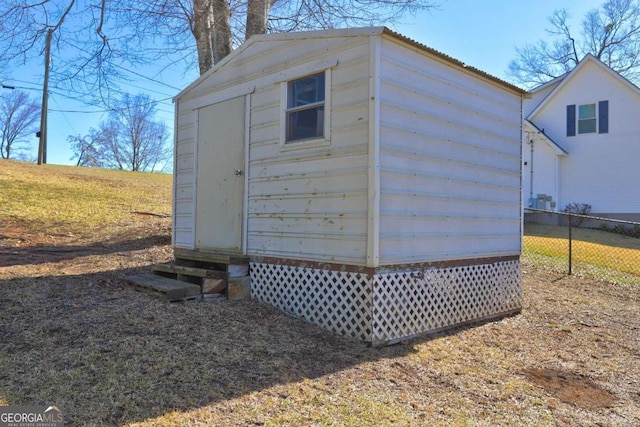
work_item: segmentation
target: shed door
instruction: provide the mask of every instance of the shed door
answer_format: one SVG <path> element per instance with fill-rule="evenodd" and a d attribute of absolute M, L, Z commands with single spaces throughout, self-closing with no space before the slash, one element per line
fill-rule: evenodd
<path fill-rule="evenodd" d="M 241 252 L 243 208 L 245 123 L 245 97 L 239 97 L 202 108 L 198 110 L 197 187 L 196 212 L 196 248 L 209 248 L 237 252 Z"/>

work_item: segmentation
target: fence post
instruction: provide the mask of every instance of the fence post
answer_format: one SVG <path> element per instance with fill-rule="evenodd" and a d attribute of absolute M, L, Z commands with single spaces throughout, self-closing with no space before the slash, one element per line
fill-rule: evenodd
<path fill-rule="evenodd" d="M 569 214 L 569 240 L 568 245 L 569 243 L 568 252 L 568 275 L 572 275 L 572 229 L 573 215 Z"/>

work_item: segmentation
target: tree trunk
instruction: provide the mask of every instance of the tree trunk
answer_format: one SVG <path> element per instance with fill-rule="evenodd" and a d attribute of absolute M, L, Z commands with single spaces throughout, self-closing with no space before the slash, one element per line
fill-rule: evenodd
<path fill-rule="evenodd" d="M 259 34 L 266 34 L 267 28 L 267 22 L 271 5 L 271 0 L 248 0 L 246 21 L 245 40 L 248 40 L 251 36 Z"/>
<path fill-rule="evenodd" d="M 213 21 L 213 30 L 211 33 L 211 40 L 213 48 L 213 58 L 214 64 L 216 64 L 231 52 L 232 41 L 232 37 L 230 21 L 230 12 L 227 0 L 212 0 Z"/>
<path fill-rule="evenodd" d="M 199 70 L 201 75 L 203 74 L 213 66 L 214 62 L 213 48 L 211 35 L 212 35 L 213 10 L 211 0 L 194 0 L 193 34 L 196 41 L 196 45 L 198 57 Z"/>

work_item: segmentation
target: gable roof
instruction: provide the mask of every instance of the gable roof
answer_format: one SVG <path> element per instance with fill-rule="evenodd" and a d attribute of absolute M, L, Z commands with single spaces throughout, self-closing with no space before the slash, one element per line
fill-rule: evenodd
<path fill-rule="evenodd" d="M 614 79 L 621 83 L 640 97 L 640 88 L 639 88 L 627 79 L 615 71 L 591 54 L 587 54 L 578 64 L 573 70 L 566 74 L 550 81 L 532 90 L 531 93 L 542 89 L 558 81 L 561 81 L 557 85 L 531 112 L 526 118 L 528 120 L 535 116 L 539 111 L 543 109 L 546 104 L 568 84 L 576 74 L 586 66 L 585 64 L 590 63 L 594 64 L 613 79 Z"/>
<path fill-rule="evenodd" d="M 529 90 L 530 93 L 534 93 L 546 89 L 546 88 L 555 84 L 559 84 L 570 72 L 568 72 L 564 74 L 544 83 Z"/>
<path fill-rule="evenodd" d="M 464 69 L 480 77 L 490 81 L 502 87 L 524 96 L 528 92 L 508 82 L 467 64 L 441 52 L 391 30 L 386 27 L 364 27 L 358 28 L 320 30 L 283 33 L 272 33 L 253 36 L 202 75 L 173 97 L 173 103 L 197 86 L 245 51 L 252 45 L 260 42 L 304 39 L 313 38 L 368 36 L 378 36 L 384 34 L 405 42 L 446 62 L 456 67 Z"/>

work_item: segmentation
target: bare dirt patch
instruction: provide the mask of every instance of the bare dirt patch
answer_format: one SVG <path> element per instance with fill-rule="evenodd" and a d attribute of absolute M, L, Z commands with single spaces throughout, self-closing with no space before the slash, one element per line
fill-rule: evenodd
<path fill-rule="evenodd" d="M 544 388 L 545 390 L 554 395 L 564 402 L 577 405 L 587 409 L 595 407 L 605 408 L 609 407 L 613 404 L 614 399 L 610 392 L 599 386 L 591 380 L 581 375 L 572 372 L 550 368 L 531 368 L 524 371 L 525 377 L 531 382 Z"/>
<path fill-rule="evenodd" d="M 122 278 L 172 256 L 167 242 L 169 219 L 145 217 L 139 228 L 123 230 L 107 242 L 94 242 L 62 236 L 26 235 L 0 241 L 0 367 L 0 404 L 55 404 L 64 410 L 68 425 L 582 425 L 640 425 L 639 288 L 601 282 L 582 277 L 568 277 L 527 265 L 524 269 L 525 308 L 520 315 L 393 347 L 375 349 L 341 338 L 255 302 L 199 303 L 171 304 L 131 289 Z M 17 253 L 7 262 L 6 252 Z"/>

